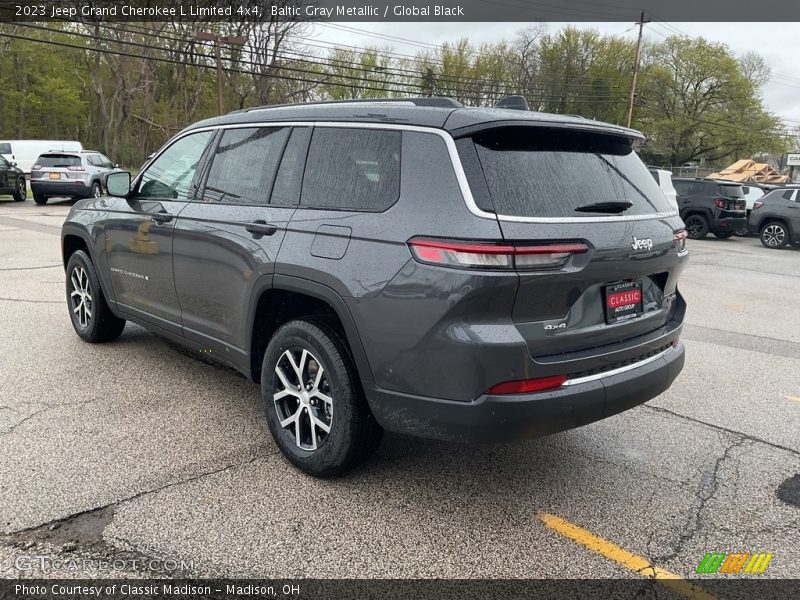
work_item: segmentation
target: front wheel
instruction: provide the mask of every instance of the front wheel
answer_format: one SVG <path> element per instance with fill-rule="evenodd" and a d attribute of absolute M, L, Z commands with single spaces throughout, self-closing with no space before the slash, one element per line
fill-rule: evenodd
<path fill-rule="evenodd" d="M 101 186 L 99 182 L 94 182 L 91 187 L 91 197 L 96 198 L 100 198 L 102 195 L 102 190 Z"/>
<path fill-rule="evenodd" d="M 26 183 L 24 178 L 20 178 L 15 191 L 12 196 L 15 202 L 22 202 L 26 200 L 27 192 Z"/>
<path fill-rule="evenodd" d="M 709 232 L 709 228 L 707 220 L 701 215 L 695 215 L 691 215 L 684 221 L 689 239 L 698 240 L 705 238 Z"/>
<path fill-rule="evenodd" d="M 70 318 L 76 333 L 84 340 L 91 343 L 99 343 L 112 341 L 119 337 L 123 330 L 126 322 L 113 314 L 108 306 L 103 293 L 93 264 L 87 253 L 82 250 L 78 250 L 71 255 L 66 270 L 66 292 Z"/>
<path fill-rule="evenodd" d="M 789 243 L 789 233 L 786 228 L 782 223 L 772 222 L 764 226 L 761 231 L 760 238 L 762 245 L 768 248 L 777 249 L 783 248 Z"/>
<path fill-rule="evenodd" d="M 377 447 L 382 436 L 382 430 L 369 409 L 345 341 L 334 329 L 322 321 L 294 320 L 280 327 L 270 341 L 263 359 L 261 381 L 263 407 L 272 436 L 284 456 L 300 470 L 317 477 L 329 477 L 341 474 L 355 467 L 367 459 Z"/>

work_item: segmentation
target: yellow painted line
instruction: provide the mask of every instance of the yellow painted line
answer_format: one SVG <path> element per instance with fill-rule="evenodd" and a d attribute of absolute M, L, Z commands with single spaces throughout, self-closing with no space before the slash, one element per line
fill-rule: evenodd
<path fill-rule="evenodd" d="M 784 397 L 790 400 L 796 401 L 800 402 L 800 397 L 784 394 Z"/>
<path fill-rule="evenodd" d="M 555 515 L 547 513 L 539 513 L 539 517 L 549 528 L 566 537 L 642 576 L 653 579 L 677 593 L 691 600 L 718 600 L 712 595 L 678 575 L 653 565 L 649 561 L 597 536 L 590 532 Z"/>

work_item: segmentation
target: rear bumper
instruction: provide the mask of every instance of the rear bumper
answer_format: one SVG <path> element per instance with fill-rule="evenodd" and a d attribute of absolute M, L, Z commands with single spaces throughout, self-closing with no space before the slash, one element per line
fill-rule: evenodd
<path fill-rule="evenodd" d="M 32 180 L 30 183 L 31 191 L 36 194 L 42 194 L 50 196 L 74 196 L 89 197 L 91 194 L 91 187 L 81 180 L 47 181 Z"/>
<path fill-rule="evenodd" d="M 507 395 L 483 395 L 472 402 L 460 402 L 408 395 L 376 388 L 367 389 L 370 406 L 378 422 L 388 431 L 438 439 L 494 443 L 528 439 L 547 435 L 588 424 L 642 404 L 666 390 L 681 371 L 685 360 L 684 346 L 679 343 L 660 354 L 616 370 L 571 380 L 556 390 L 531 394 Z"/>
<path fill-rule="evenodd" d="M 734 218 L 724 218 L 714 219 L 710 222 L 709 227 L 712 232 L 723 232 L 721 233 L 735 232 L 747 226 L 747 217 L 736 217 Z"/>

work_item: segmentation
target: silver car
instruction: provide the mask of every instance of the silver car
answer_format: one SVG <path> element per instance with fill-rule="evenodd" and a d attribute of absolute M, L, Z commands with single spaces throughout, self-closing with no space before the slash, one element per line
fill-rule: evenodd
<path fill-rule="evenodd" d="M 81 151 L 79 152 L 50 152 L 40 155 L 31 169 L 30 185 L 36 204 L 44 205 L 50 197 L 64 197 L 79 198 L 98 197 L 102 195 L 106 176 L 119 167 L 108 158 L 97 151 Z"/>

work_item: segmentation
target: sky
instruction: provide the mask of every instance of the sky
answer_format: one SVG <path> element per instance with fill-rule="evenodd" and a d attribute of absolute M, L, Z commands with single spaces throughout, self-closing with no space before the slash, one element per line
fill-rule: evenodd
<path fill-rule="evenodd" d="M 749 51 L 757 51 L 771 67 L 772 73 L 770 80 L 761 91 L 767 109 L 783 118 L 788 129 L 800 127 L 800 61 L 796 52 L 798 33 L 798 23 L 671 23 L 653 22 L 645 25 L 644 37 L 652 41 L 659 41 L 671 34 L 683 33 L 693 37 L 702 36 L 709 40 L 727 44 L 737 56 Z M 428 44 L 436 44 L 467 37 L 475 44 L 503 39 L 512 40 L 518 31 L 527 27 L 528 23 L 315 23 L 308 38 L 327 42 L 363 46 L 392 46 L 395 52 L 413 55 Z M 572 23 L 575 27 L 596 29 L 605 34 L 614 34 L 635 40 L 639 27 L 632 23 L 608 23 Z M 557 31 L 568 24 L 562 23 L 546 23 L 549 32 Z M 374 35 L 401 38 L 407 41 L 382 38 Z"/>

